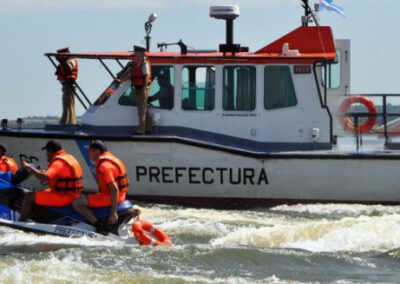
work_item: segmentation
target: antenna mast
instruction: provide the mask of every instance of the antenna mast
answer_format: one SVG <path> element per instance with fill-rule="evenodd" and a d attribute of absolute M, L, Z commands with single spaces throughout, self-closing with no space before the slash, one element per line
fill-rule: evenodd
<path fill-rule="evenodd" d="M 304 16 L 302 16 L 302 26 L 308 26 L 308 25 L 312 18 L 316 25 L 316 26 L 320 26 L 319 22 L 315 14 L 310 7 L 308 2 L 310 1 L 308 0 L 300 0 L 303 2 L 302 7 L 304 8 L 305 12 Z"/>

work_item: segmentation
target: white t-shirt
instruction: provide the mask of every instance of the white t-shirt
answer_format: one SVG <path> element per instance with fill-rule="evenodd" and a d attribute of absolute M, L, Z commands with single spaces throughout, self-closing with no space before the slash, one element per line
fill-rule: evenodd
<path fill-rule="evenodd" d="M 143 75 L 147 75 L 150 74 L 150 68 L 148 60 L 145 60 L 142 65 L 142 73 Z"/>

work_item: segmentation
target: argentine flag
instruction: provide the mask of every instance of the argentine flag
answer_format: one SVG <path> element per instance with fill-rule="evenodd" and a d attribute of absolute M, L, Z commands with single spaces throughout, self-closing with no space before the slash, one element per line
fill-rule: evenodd
<path fill-rule="evenodd" d="M 319 9 L 320 11 L 324 10 L 324 9 L 329 11 L 333 11 L 339 14 L 345 18 L 344 9 L 334 4 L 333 5 L 333 0 L 319 0 Z"/>

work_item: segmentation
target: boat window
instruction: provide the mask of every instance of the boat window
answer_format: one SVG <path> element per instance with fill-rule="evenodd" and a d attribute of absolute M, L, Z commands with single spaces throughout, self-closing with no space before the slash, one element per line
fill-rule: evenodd
<path fill-rule="evenodd" d="M 94 103 L 93 105 L 96 106 L 100 106 L 104 104 L 115 92 L 117 88 L 118 88 L 120 84 L 119 81 L 115 80 L 104 90 L 104 91 Z"/>
<path fill-rule="evenodd" d="M 118 101 L 120 105 L 133 106 L 137 106 L 136 97 L 136 91 L 135 87 L 131 86 L 130 86 L 119 99 L 119 101 Z"/>
<path fill-rule="evenodd" d="M 172 109 L 174 105 L 174 68 L 171 66 L 153 66 L 152 69 L 152 76 L 153 80 L 150 86 L 150 94 L 148 100 L 154 108 L 167 109 Z"/>
<path fill-rule="evenodd" d="M 337 49 L 336 52 L 335 62 L 331 63 L 326 66 L 327 70 L 327 88 L 333 88 L 331 89 L 339 88 L 341 84 L 341 71 L 340 73 L 341 67 L 341 63 L 340 65 L 341 59 L 341 55 L 340 50 Z M 322 83 L 325 88 L 325 68 L 322 68 Z"/>
<path fill-rule="evenodd" d="M 256 91 L 256 70 L 254 66 L 228 66 L 223 69 L 223 110 L 250 111 L 255 109 Z"/>
<path fill-rule="evenodd" d="M 215 87 L 215 68 L 212 66 L 184 66 L 182 73 L 182 110 L 196 110 L 201 111 L 214 109 Z"/>
<path fill-rule="evenodd" d="M 288 66 L 266 66 L 264 74 L 264 105 L 265 109 L 274 109 L 288 107 L 293 106 L 297 104 L 297 100 L 293 83 L 290 70 Z"/>
<path fill-rule="evenodd" d="M 174 68 L 171 66 L 159 66 L 151 65 L 152 78 L 152 82 L 150 85 L 150 90 L 149 101 L 154 108 L 172 109 L 173 105 L 174 83 Z M 137 106 L 136 97 L 136 89 L 133 87 L 129 87 L 125 92 L 119 99 L 119 104 L 123 105 L 132 106 Z"/>

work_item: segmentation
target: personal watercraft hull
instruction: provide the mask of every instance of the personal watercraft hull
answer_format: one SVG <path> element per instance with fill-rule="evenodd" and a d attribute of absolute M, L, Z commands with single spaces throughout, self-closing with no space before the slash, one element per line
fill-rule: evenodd
<path fill-rule="evenodd" d="M 0 226 L 6 226 L 24 231 L 31 232 L 69 237 L 89 237 L 99 239 L 117 240 L 132 243 L 137 243 L 131 231 L 132 218 L 136 215 L 131 202 L 127 200 L 119 204 L 117 210 L 119 218 L 118 223 L 114 225 L 108 225 L 107 221 L 110 211 L 110 207 L 97 208 L 92 211 L 100 221 L 104 223 L 110 233 L 106 236 L 96 233 L 95 227 L 89 224 L 87 220 L 73 209 L 72 205 L 64 207 L 47 207 L 34 205 L 33 209 L 28 222 L 18 222 L 24 193 L 29 190 L 21 186 L 12 184 L 12 177 L 11 173 L 0 173 Z"/>

